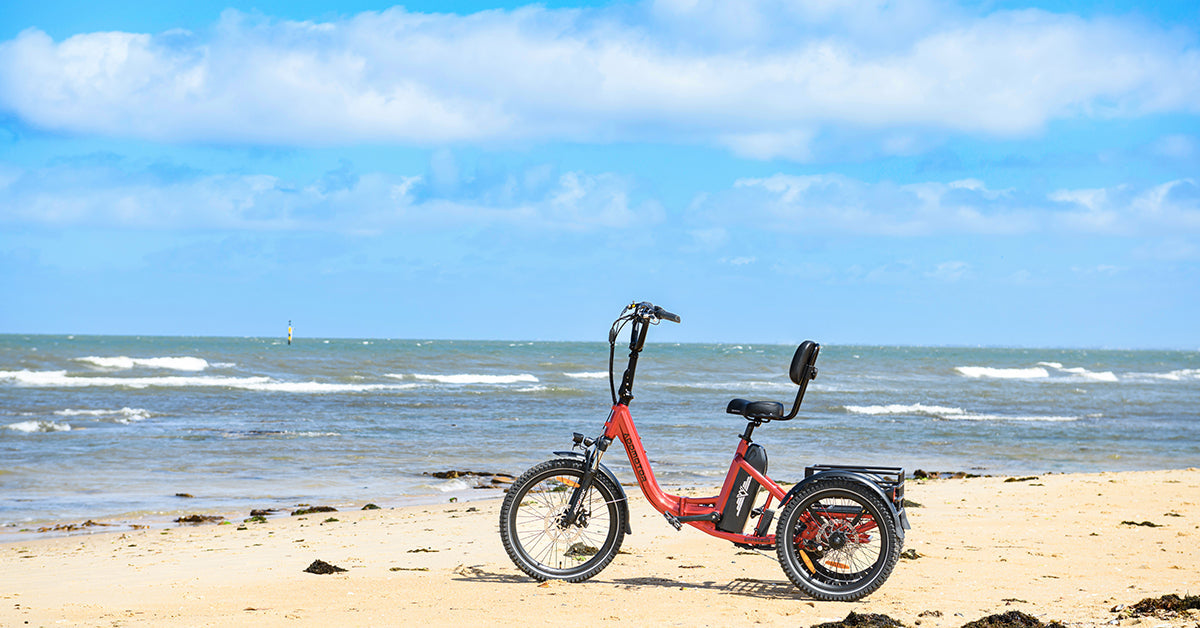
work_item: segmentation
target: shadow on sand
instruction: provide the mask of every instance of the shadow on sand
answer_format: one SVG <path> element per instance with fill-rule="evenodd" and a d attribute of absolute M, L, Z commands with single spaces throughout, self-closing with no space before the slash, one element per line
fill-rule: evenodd
<path fill-rule="evenodd" d="M 808 598 L 789 582 L 740 578 L 724 583 L 712 581 L 698 582 L 659 577 L 636 577 L 634 578 L 620 578 L 609 580 L 593 579 L 586 582 L 594 584 L 608 584 L 627 589 L 636 589 L 653 587 L 698 589 L 762 599 Z M 470 582 L 491 583 L 531 584 L 537 581 L 524 575 L 498 573 L 490 571 L 479 565 L 473 566 L 461 565 L 454 569 L 456 580 Z"/>

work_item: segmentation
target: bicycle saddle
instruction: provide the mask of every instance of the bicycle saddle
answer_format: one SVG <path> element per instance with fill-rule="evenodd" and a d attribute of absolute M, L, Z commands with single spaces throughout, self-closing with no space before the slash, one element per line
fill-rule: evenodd
<path fill-rule="evenodd" d="M 821 346 L 809 339 L 799 345 L 793 357 L 789 372 L 790 378 L 799 388 L 792 411 L 784 417 L 782 403 L 771 401 L 750 401 L 743 399 L 733 399 L 729 403 L 725 412 L 742 416 L 749 420 L 763 422 L 774 420 L 789 420 L 796 417 L 809 381 L 816 378 L 817 372 L 815 364 Z"/>
<path fill-rule="evenodd" d="M 730 401 L 727 407 L 726 413 L 740 415 L 748 418 L 765 419 L 782 419 L 783 415 L 783 404 L 778 402 L 766 401 L 752 401 L 738 398 Z"/>

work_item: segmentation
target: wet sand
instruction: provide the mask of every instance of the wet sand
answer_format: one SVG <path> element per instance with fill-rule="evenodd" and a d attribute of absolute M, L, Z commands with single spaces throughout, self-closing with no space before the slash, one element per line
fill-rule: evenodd
<path fill-rule="evenodd" d="M 908 511 L 912 525 L 905 546 L 921 556 L 902 560 L 884 587 L 859 603 L 812 601 L 790 584 L 772 554 L 749 553 L 687 527 L 677 533 L 629 486 L 634 530 L 611 565 L 592 580 L 580 584 L 536 583 L 510 563 L 497 535 L 499 499 L 463 503 L 273 517 L 262 523 L 210 524 L 159 529 L 101 528 L 104 532 L 0 542 L 0 626 L 396 625 L 401 622 L 437 625 L 541 625 L 575 622 L 639 625 L 719 625 L 746 624 L 805 626 L 843 619 L 850 613 L 883 613 L 912 627 L 958 626 L 989 615 L 1019 610 L 1046 622 L 1057 620 L 1071 626 L 1127 625 L 1200 626 L 1200 613 L 1164 618 L 1126 618 L 1110 609 L 1166 594 L 1200 594 L 1200 469 L 1170 471 L 1051 475 L 1006 482 L 1004 477 L 909 481 L 907 498 L 921 505 Z M 319 576 L 304 571 L 317 558 L 347 571 Z"/>

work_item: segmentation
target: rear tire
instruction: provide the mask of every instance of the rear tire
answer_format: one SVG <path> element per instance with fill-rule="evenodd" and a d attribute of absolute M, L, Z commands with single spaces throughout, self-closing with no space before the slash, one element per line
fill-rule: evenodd
<path fill-rule="evenodd" d="M 888 506 L 869 488 L 856 481 L 840 478 L 832 478 L 815 482 L 794 495 L 784 508 L 776 531 L 776 548 L 779 561 L 791 581 L 814 598 L 829 601 L 854 601 L 873 593 L 886 581 L 898 560 L 901 543 L 894 518 Z"/>
<path fill-rule="evenodd" d="M 586 580 L 603 570 L 617 553 L 623 540 L 626 523 L 618 500 L 621 493 L 606 476 L 598 472 L 594 474 L 591 485 L 580 503 L 580 517 L 575 524 L 564 528 L 559 523 L 569 504 L 572 494 L 584 475 L 583 461 L 571 459 L 555 459 L 535 465 L 514 481 L 505 498 L 500 511 L 500 534 L 506 551 L 518 568 L 537 580 L 555 579 L 576 582 Z"/>

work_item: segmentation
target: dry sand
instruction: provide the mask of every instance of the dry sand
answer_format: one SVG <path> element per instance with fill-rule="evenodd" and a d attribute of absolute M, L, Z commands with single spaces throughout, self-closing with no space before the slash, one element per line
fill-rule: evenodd
<path fill-rule="evenodd" d="M 1174 471 L 1054 475 L 1007 483 L 1003 477 L 908 482 L 912 528 L 905 543 L 922 557 L 902 560 L 883 589 L 857 603 L 829 603 L 810 600 L 790 584 L 774 557 L 741 550 L 687 527 L 677 533 L 630 487 L 633 530 L 610 567 L 582 584 L 538 583 L 522 575 L 508 560 L 497 534 L 499 500 L 274 518 L 262 523 L 118 531 L 0 543 L 0 626 L 272 626 L 503 625 L 598 624 L 712 626 L 756 623 L 802 627 L 845 618 L 849 612 L 885 614 L 913 627 L 959 626 L 985 616 L 1016 610 L 1069 625 L 1200 626 L 1200 612 L 1169 618 L 1122 619 L 1109 609 L 1165 594 L 1200 594 L 1200 469 Z M 346 573 L 319 576 L 302 571 L 317 558 L 346 569 Z M 1158 526 L 1129 525 L 1148 521 Z"/>

